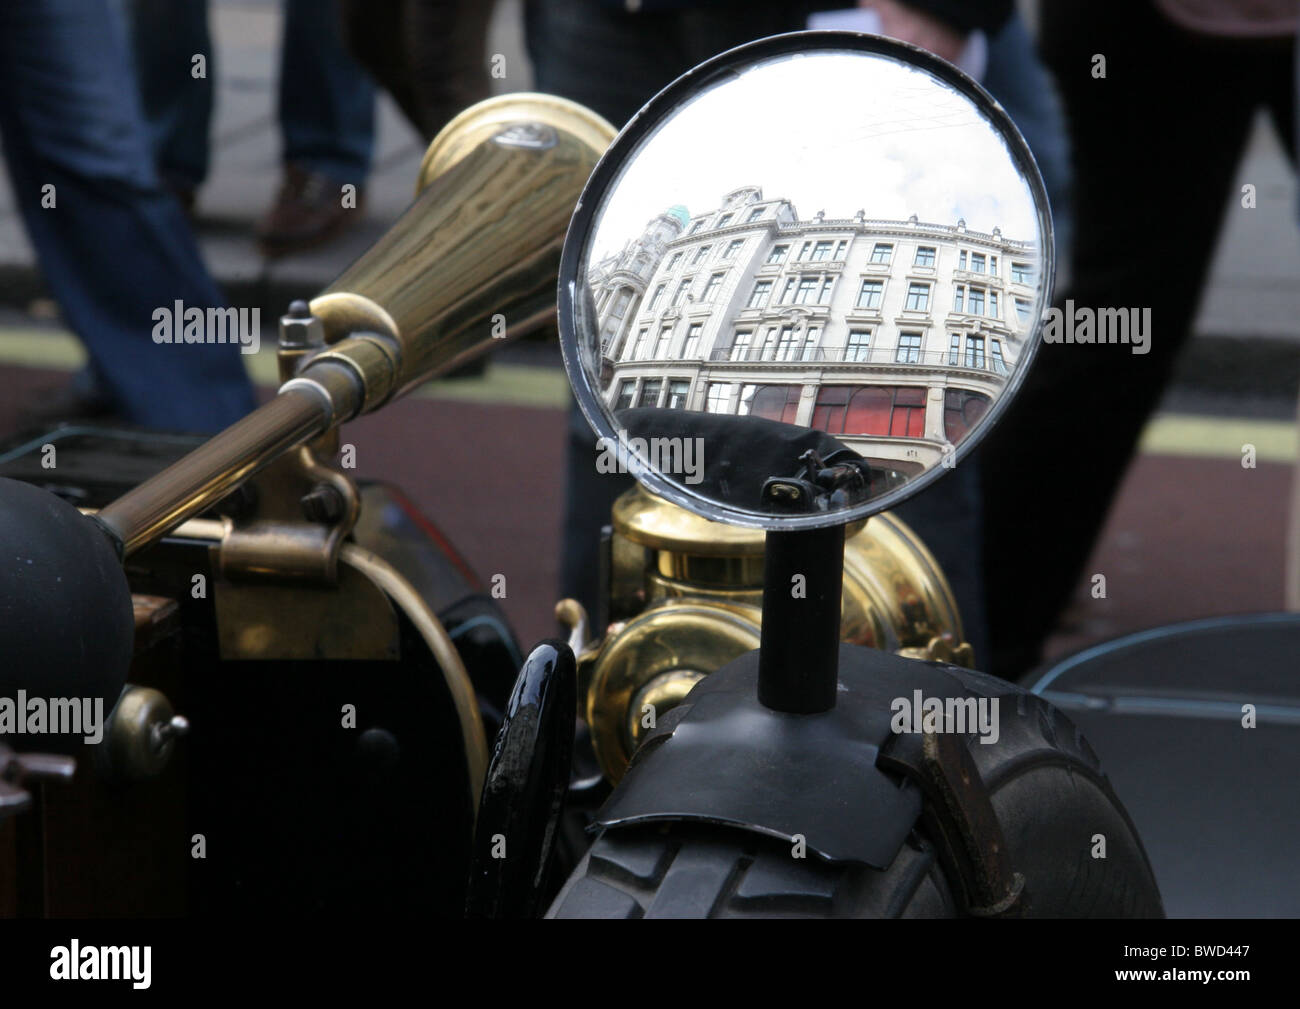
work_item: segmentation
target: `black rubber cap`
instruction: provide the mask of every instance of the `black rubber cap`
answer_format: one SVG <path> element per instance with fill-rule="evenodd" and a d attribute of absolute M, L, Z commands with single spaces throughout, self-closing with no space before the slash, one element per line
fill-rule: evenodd
<path fill-rule="evenodd" d="M 0 477 L 0 698 L 17 698 L 20 688 L 31 698 L 103 698 L 105 714 L 114 706 L 123 686 L 133 652 L 134 621 L 130 589 L 115 548 L 103 529 L 61 498 L 32 485 Z M 41 740 L 14 737 L 6 741 L 17 750 L 41 750 Z"/>

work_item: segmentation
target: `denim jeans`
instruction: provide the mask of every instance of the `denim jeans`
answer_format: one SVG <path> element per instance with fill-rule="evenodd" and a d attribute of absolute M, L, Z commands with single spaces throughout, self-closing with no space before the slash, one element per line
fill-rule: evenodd
<path fill-rule="evenodd" d="M 341 183 L 361 185 L 369 171 L 373 154 L 375 125 L 375 91 L 369 76 L 352 58 L 341 41 L 338 0 L 287 0 L 281 45 L 278 108 L 284 160 L 324 174 Z M 210 159 L 210 136 L 217 57 L 208 28 L 207 0 L 134 0 L 129 4 L 136 73 L 158 167 L 168 181 L 194 189 L 206 178 Z M 206 57 L 206 77 L 194 79 L 191 68 L 195 53 Z"/>
<path fill-rule="evenodd" d="M 183 211 L 157 179 L 132 79 L 123 22 L 107 0 L 8 0 L 0 6 L 0 137 L 15 198 L 47 282 L 69 324 L 86 346 L 94 373 L 124 418 L 141 426 L 207 432 L 231 424 L 255 405 L 238 346 L 230 344 L 155 345 L 151 337 L 154 311 L 180 300 L 188 307 L 209 308 L 224 302 L 203 263 Z"/>

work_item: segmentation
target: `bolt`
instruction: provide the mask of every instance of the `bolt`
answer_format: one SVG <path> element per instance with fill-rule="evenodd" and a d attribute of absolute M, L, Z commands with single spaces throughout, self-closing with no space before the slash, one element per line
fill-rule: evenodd
<path fill-rule="evenodd" d="M 302 497 L 300 502 L 305 516 L 310 521 L 325 524 L 335 523 L 342 518 L 344 510 L 343 497 L 336 488 L 328 484 L 319 484 Z"/>

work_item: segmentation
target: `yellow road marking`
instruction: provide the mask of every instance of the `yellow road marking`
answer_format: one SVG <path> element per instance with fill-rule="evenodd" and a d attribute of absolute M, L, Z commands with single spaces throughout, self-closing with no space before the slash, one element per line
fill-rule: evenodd
<path fill-rule="evenodd" d="M 1140 450 L 1143 454 L 1241 459 L 1245 445 L 1254 445 L 1258 462 L 1294 463 L 1300 456 L 1300 439 L 1295 422 L 1163 413 L 1152 419 L 1141 437 Z M 427 383 L 413 394 L 420 398 L 561 409 L 568 404 L 568 387 L 564 372 L 558 368 L 490 363 L 485 376 Z M 74 370 L 83 364 L 86 356 L 78 340 L 65 330 L 31 328 L 7 328 L 0 331 L 0 364 L 55 370 Z M 273 343 L 267 340 L 258 354 L 245 356 L 245 363 L 254 381 L 261 385 L 275 385 L 277 376 Z"/>
<path fill-rule="evenodd" d="M 428 382 L 412 394 L 421 398 L 562 409 L 568 402 L 568 385 L 564 371 L 560 368 L 490 363 L 484 376 Z M 55 329 L 7 328 L 0 331 L 0 365 L 73 371 L 85 363 L 86 355 L 79 341 L 69 332 Z M 258 354 L 242 356 L 246 367 L 255 384 L 268 386 L 277 385 L 277 370 L 273 343 L 265 340 Z"/>

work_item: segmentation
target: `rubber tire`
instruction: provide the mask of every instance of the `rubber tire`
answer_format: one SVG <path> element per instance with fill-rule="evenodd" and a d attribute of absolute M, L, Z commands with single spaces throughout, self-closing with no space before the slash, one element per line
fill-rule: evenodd
<path fill-rule="evenodd" d="M 887 869 L 825 862 L 809 850 L 806 858 L 793 858 L 790 842 L 720 825 L 681 821 L 603 830 L 552 903 L 547 918 L 715 917 L 954 917 L 961 913 L 952 888 L 923 830 L 918 826 Z M 1040 698 L 1003 681 L 964 669 L 952 672 L 977 695 L 1000 697 L 1000 738 L 996 744 L 981 744 L 973 734 L 967 740 L 1001 825 L 1014 869 L 1024 875 L 1030 917 L 1163 917 L 1163 909 L 1154 876 L 1135 829 L 1103 773 L 1097 757 L 1073 723 Z M 1106 858 L 1093 858 L 1097 835 L 1104 835 Z"/>

